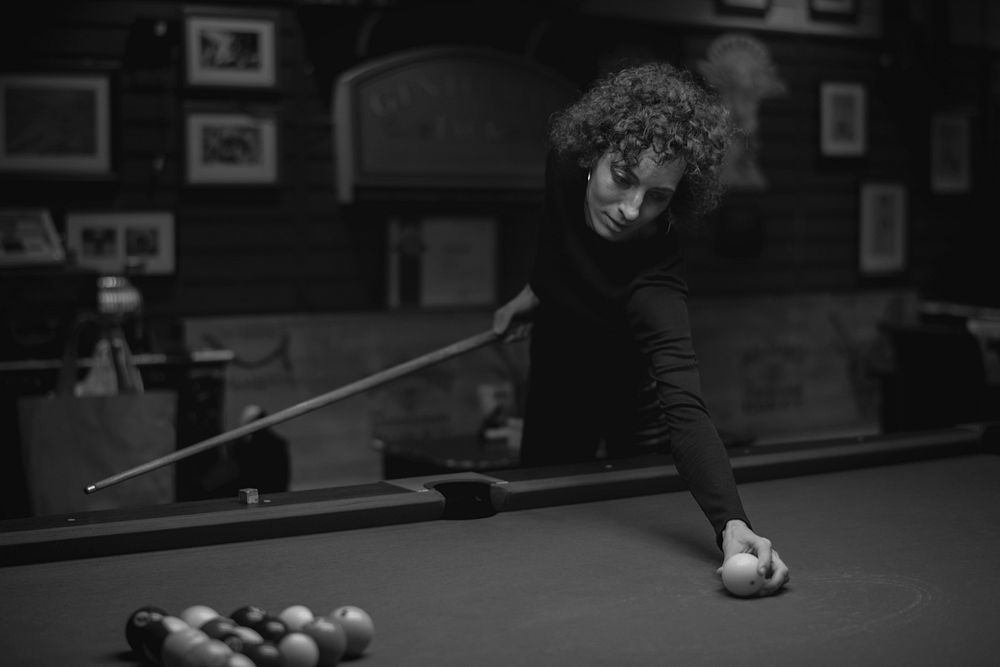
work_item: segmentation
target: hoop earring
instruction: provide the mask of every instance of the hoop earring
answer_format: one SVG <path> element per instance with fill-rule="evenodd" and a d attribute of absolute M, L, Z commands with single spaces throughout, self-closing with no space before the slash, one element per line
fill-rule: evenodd
<path fill-rule="evenodd" d="M 587 176 L 587 183 L 589 184 L 592 175 L 592 171 L 588 171 Z"/>

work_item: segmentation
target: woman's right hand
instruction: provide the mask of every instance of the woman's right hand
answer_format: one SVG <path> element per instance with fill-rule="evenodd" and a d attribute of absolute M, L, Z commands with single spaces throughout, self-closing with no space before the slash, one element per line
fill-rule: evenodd
<path fill-rule="evenodd" d="M 493 331 L 505 341 L 508 342 L 525 338 L 530 330 L 532 315 L 540 303 L 530 286 L 526 285 L 514 298 L 495 311 L 493 321 Z"/>

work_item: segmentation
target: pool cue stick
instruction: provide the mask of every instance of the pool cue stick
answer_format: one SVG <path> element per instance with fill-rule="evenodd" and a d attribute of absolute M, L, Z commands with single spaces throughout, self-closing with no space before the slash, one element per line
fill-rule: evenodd
<path fill-rule="evenodd" d="M 220 445 L 363 392 L 408 374 L 476 349 L 500 339 L 498 335 L 490 330 L 474 335 L 392 367 L 375 373 L 362 379 L 294 405 L 279 411 L 135 467 L 113 475 L 85 487 L 84 492 L 88 494 L 170 464 Z"/>

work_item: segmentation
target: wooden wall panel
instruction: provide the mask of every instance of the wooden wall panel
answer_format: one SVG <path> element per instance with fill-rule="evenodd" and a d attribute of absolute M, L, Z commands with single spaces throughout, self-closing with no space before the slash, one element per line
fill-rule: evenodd
<path fill-rule="evenodd" d="M 177 217 L 178 275 L 147 280 L 156 311 L 177 317 L 207 313 L 224 315 L 383 308 L 383 223 L 393 212 L 387 204 L 371 212 L 336 204 L 329 86 L 333 76 L 361 60 L 428 40 L 457 39 L 428 25 L 438 14 L 414 9 L 395 19 L 403 4 L 381 9 L 382 20 L 367 6 L 307 8 L 292 2 L 223 2 L 230 10 L 270 8 L 279 16 L 281 89 L 276 95 L 187 89 L 182 82 L 181 44 L 183 4 L 165 1 L 83 0 L 76 2 L 42 2 L 0 27 L 5 69 L 96 68 L 114 72 L 116 177 L 112 182 L 86 183 L 4 177 L 3 205 L 41 205 L 50 208 L 59 225 L 67 212 L 82 209 L 172 209 Z M 559 21 L 593 35 L 612 33 L 619 42 L 573 39 L 575 65 L 564 73 L 582 81 L 597 73 L 581 69 L 616 52 L 667 54 L 694 68 L 713 38 L 730 30 L 748 30 L 767 45 L 788 93 L 762 103 L 759 160 L 770 183 L 765 191 L 731 194 L 724 209 L 691 234 L 689 265 L 693 293 L 702 296 L 866 289 L 867 283 L 856 273 L 858 189 L 866 179 L 901 180 L 910 189 L 911 270 L 893 284 L 918 288 L 921 277 L 942 272 L 935 262 L 962 253 L 952 217 L 973 214 L 976 194 L 941 199 L 927 194 L 927 114 L 932 106 L 973 108 L 979 137 L 989 136 L 991 116 L 975 111 L 989 96 L 987 77 L 997 54 L 975 48 L 949 49 L 926 19 L 897 10 L 883 27 L 885 37 L 810 34 L 746 27 L 641 22 L 641 30 L 627 19 L 592 16 L 505 16 L 503 34 L 492 34 L 489 20 L 470 26 L 465 40 L 525 54 L 528 35 L 534 36 L 533 53 L 558 53 L 567 33 Z M 281 183 L 269 188 L 192 188 L 183 183 L 183 108 L 189 103 L 261 104 L 277 111 L 280 125 Z M 819 155 L 819 84 L 828 80 L 859 81 L 869 89 L 869 153 L 861 159 L 835 160 Z M 443 208 L 498 216 L 502 221 L 500 299 L 510 295 L 526 277 L 532 252 L 534 202 L 454 202 L 452 195 L 427 195 L 419 210 L 432 211 L 436 197 Z M 740 257 L 727 256 L 724 214 L 750 217 L 759 225 L 760 249 Z M 136 29 L 161 19 L 173 30 L 161 43 Z M 980 190 L 996 174 L 996 162 L 979 157 L 976 185 Z M 941 61 L 935 70 L 922 75 L 905 68 L 925 61 L 928 44 Z M 395 211 L 408 213 L 418 204 L 400 200 Z M 905 94 L 941 85 L 918 99 Z M 550 22 L 549 30 L 538 30 L 540 18 Z"/>

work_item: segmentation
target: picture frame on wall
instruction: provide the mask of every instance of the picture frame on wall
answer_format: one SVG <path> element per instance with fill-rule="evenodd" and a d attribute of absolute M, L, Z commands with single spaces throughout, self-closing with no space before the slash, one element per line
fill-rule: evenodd
<path fill-rule="evenodd" d="M 861 83 L 843 82 L 823 82 L 820 87 L 820 146 L 822 155 L 828 157 L 861 157 L 867 152 L 867 96 L 865 87 Z"/>
<path fill-rule="evenodd" d="M 859 234 L 859 266 L 862 276 L 883 276 L 901 273 L 907 268 L 907 189 L 901 182 L 869 182 L 861 185 L 860 191 Z"/>
<path fill-rule="evenodd" d="M 840 21 L 855 21 L 858 16 L 858 0 L 809 0 L 809 9 L 810 17 L 817 20 Z"/>
<path fill-rule="evenodd" d="M 66 218 L 66 241 L 67 249 L 78 266 L 95 270 L 105 274 L 126 274 L 169 275 L 175 273 L 175 229 L 174 214 L 169 211 L 89 211 L 85 212 L 68 212 Z"/>
<path fill-rule="evenodd" d="M 96 73 L 12 73 L 0 75 L 0 154 L 0 172 L 35 174 L 50 176 L 106 176 L 112 173 L 111 122 L 111 83 L 109 75 Z"/>
<path fill-rule="evenodd" d="M 52 265 L 62 264 L 65 260 L 65 254 L 62 242 L 54 227 L 49 210 L 39 208 L 11 209 L 0 209 L 0 267 Z"/>
<path fill-rule="evenodd" d="M 184 50 L 185 84 L 192 87 L 220 87 L 265 90 L 276 89 L 279 83 L 277 14 L 269 11 L 238 11 L 208 6 L 187 8 L 184 19 Z"/>
<path fill-rule="evenodd" d="M 723 14 L 754 16 L 758 16 L 762 17 L 767 14 L 771 6 L 771 0 L 716 0 L 716 9 L 718 13 Z"/>
<path fill-rule="evenodd" d="M 966 193 L 971 190 L 972 177 L 971 158 L 971 124 L 969 116 L 961 113 L 935 113 L 931 120 L 931 138 L 930 173 L 931 191 L 938 194 L 955 194 Z"/>
<path fill-rule="evenodd" d="M 269 110 L 210 110 L 188 109 L 185 118 L 185 178 L 188 185 L 271 185 L 278 183 L 278 126 L 276 114 Z"/>

